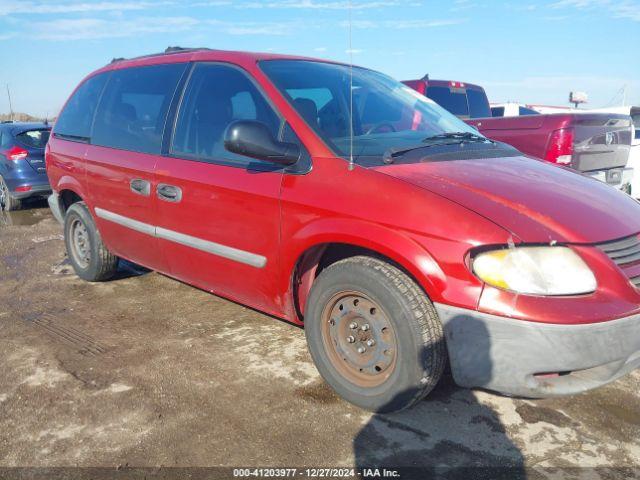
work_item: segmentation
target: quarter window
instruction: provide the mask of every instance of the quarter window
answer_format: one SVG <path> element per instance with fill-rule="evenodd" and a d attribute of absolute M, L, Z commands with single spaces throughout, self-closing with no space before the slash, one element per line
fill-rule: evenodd
<path fill-rule="evenodd" d="M 163 64 L 125 69 L 114 72 L 106 88 L 96 115 L 92 143 L 101 146 L 152 154 L 159 154 L 161 150 L 162 138 L 168 110 L 180 78 L 186 68 L 186 64 Z"/>
<path fill-rule="evenodd" d="M 218 64 L 198 64 L 194 69 L 182 100 L 171 148 L 173 154 L 205 161 L 218 161 L 245 164 L 249 162 L 248 158 L 227 151 L 224 146 L 224 135 L 228 125 L 237 120 L 255 120 L 266 124 L 273 136 L 277 138 L 281 123 L 280 119 L 250 79 L 241 71 L 234 67 Z"/>
<path fill-rule="evenodd" d="M 89 141 L 94 114 L 103 89 L 108 79 L 108 73 L 96 75 L 90 78 L 77 88 L 69 100 L 55 123 L 54 132 L 55 134 L 71 140 L 84 141 Z"/>

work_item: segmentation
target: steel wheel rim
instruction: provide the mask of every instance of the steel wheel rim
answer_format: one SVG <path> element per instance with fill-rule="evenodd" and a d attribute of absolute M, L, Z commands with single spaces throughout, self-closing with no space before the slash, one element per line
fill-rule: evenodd
<path fill-rule="evenodd" d="M 354 291 L 339 292 L 332 297 L 325 307 L 322 314 L 322 338 L 325 349 L 334 368 L 345 378 L 358 387 L 375 387 L 381 385 L 388 379 L 395 369 L 397 357 L 397 339 L 391 322 L 382 308 L 374 301 L 363 293 Z"/>
<path fill-rule="evenodd" d="M 70 227 L 71 252 L 77 264 L 84 269 L 88 267 L 91 259 L 91 255 L 90 242 L 87 228 L 86 227 L 83 222 L 78 219 L 74 219 Z"/>

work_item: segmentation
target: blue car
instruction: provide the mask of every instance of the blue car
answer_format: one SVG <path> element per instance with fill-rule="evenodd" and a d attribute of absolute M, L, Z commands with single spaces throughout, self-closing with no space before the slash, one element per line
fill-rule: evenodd
<path fill-rule="evenodd" d="M 7 211 L 15 210 L 21 207 L 23 199 L 36 196 L 47 196 L 51 191 L 45 167 L 44 152 L 51 130 L 51 126 L 44 123 L 17 123 L 9 122 L 0 124 L 0 210 Z"/>

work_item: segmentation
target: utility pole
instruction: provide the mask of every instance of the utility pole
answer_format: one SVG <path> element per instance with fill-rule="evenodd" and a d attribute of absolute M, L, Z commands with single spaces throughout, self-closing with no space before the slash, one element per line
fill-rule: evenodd
<path fill-rule="evenodd" d="M 8 97 L 10 114 L 10 120 L 13 121 L 13 112 L 11 98 L 10 93 L 9 86 L 10 85 L 6 84 L 6 88 Z"/>

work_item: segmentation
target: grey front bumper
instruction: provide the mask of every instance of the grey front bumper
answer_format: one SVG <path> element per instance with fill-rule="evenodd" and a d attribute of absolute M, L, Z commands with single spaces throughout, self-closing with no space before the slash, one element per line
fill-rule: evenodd
<path fill-rule="evenodd" d="M 443 325 L 454 379 L 458 385 L 465 387 L 481 387 L 507 394 L 533 398 L 551 397 L 579 393 L 608 383 L 640 367 L 640 315 L 600 323 L 584 325 L 567 325 L 545 324 L 491 315 L 441 304 L 435 305 Z"/>
<path fill-rule="evenodd" d="M 64 215 L 63 215 L 59 197 L 54 191 L 48 198 L 48 203 L 54 217 L 60 224 L 64 224 Z"/>

